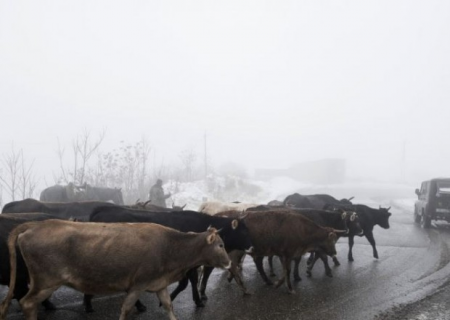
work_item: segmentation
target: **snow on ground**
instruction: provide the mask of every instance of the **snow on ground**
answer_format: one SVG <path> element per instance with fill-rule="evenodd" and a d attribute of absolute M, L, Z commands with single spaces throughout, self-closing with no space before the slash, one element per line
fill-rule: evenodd
<path fill-rule="evenodd" d="M 172 181 L 167 182 L 164 186 L 165 192 L 171 192 L 172 196 L 167 202 L 168 206 L 172 206 L 172 200 L 177 205 L 187 204 L 186 209 L 197 210 L 202 202 L 214 200 L 229 202 L 237 201 L 241 202 L 266 204 L 273 199 L 283 201 L 285 197 L 296 192 L 302 194 L 329 194 L 339 199 L 354 197 L 353 202 L 368 205 L 374 207 L 382 206 L 395 208 L 401 210 L 412 210 L 416 196 L 414 192 L 415 186 L 395 183 L 369 182 L 347 182 L 339 184 L 318 185 L 305 183 L 286 177 L 279 177 L 264 181 L 238 178 L 239 177 L 214 177 L 214 179 L 183 183 Z"/>

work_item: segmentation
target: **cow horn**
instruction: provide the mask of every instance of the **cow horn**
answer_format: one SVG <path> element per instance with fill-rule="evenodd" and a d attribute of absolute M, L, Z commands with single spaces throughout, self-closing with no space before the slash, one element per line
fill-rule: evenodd
<path fill-rule="evenodd" d="M 242 211 L 240 214 L 239 219 L 241 219 L 241 220 L 245 218 L 246 218 L 249 213 L 248 211 Z"/>
<path fill-rule="evenodd" d="M 338 233 L 348 233 L 348 230 L 341 230 L 333 229 L 333 232 Z"/>
<path fill-rule="evenodd" d="M 347 212 L 345 210 L 341 215 L 342 220 L 345 220 L 347 216 Z"/>
<path fill-rule="evenodd" d="M 391 208 L 391 206 L 387 208 L 386 211 L 389 211 Z"/>
<path fill-rule="evenodd" d="M 135 204 L 138 204 L 140 200 L 140 198 L 137 199 Z"/>
<path fill-rule="evenodd" d="M 357 213 L 353 212 L 350 217 L 350 221 L 352 221 L 353 222 L 356 218 L 356 214 Z"/>
<path fill-rule="evenodd" d="M 352 197 L 351 197 L 348 199 L 346 200 L 350 201 L 355 198 L 354 197 L 353 195 Z"/>
<path fill-rule="evenodd" d="M 147 201 L 143 204 L 144 209 L 145 208 L 147 204 L 151 202 L 151 200 L 149 200 Z"/>

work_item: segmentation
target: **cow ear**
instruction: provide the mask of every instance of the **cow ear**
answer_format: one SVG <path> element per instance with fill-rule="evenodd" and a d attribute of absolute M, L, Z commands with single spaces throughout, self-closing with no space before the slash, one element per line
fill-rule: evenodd
<path fill-rule="evenodd" d="M 232 225 L 232 229 L 235 230 L 238 226 L 239 223 L 238 220 L 234 219 L 231 224 Z"/>
<path fill-rule="evenodd" d="M 329 232 L 328 237 L 330 240 L 336 240 L 337 236 L 336 237 L 336 233 L 332 232 Z"/>
<path fill-rule="evenodd" d="M 206 239 L 208 244 L 210 245 L 211 244 L 215 241 L 216 235 L 216 233 L 210 233 L 212 234 L 208 235 Z"/>

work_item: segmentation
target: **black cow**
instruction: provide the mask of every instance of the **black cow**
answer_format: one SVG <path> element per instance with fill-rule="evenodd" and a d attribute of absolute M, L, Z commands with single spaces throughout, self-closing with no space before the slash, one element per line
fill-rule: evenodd
<path fill-rule="evenodd" d="M 160 224 L 184 232 L 200 232 L 205 230 L 209 227 L 213 227 L 221 231 L 218 233 L 224 242 L 225 248 L 228 252 L 232 250 L 249 250 L 251 247 L 251 243 L 247 228 L 243 222 L 237 219 L 218 217 L 193 211 L 165 212 L 155 212 L 122 208 L 105 207 L 96 209 L 90 217 L 90 221 L 95 222 L 148 222 Z M 204 306 L 197 287 L 198 279 L 197 267 L 189 271 L 184 279 L 180 281 L 178 286 L 171 294 L 172 301 L 182 291 L 187 287 L 189 280 L 191 283 L 194 303 L 200 307 Z M 85 301 L 86 310 L 93 310 L 88 296 Z M 243 283 L 238 282 L 245 293 L 247 292 Z M 232 272 L 237 274 L 236 266 L 232 266 Z M 138 300 L 136 307 L 142 307 L 142 305 Z M 211 271 L 212 267 L 205 267 Z"/>
<path fill-rule="evenodd" d="M 351 206 L 353 197 L 347 199 L 343 199 L 339 200 L 329 195 L 325 194 L 303 195 L 297 193 L 287 196 L 283 202 L 284 205 L 299 208 L 304 208 L 325 209 L 329 206 L 334 206 L 339 207 L 345 209 L 351 210 Z"/>
<path fill-rule="evenodd" d="M 2 213 L 14 213 L 37 212 L 49 213 L 50 214 L 55 215 L 64 219 L 68 219 L 73 218 L 79 221 L 88 221 L 91 213 L 97 208 L 107 206 L 115 207 L 117 205 L 109 203 L 98 201 L 68 202 L 69 203 L 49 202 L 43 202 L 29 198 L 24 200 L 9 202 L 3 208 Z"/>
<path fill-rule="evenodd" d="M 313 208 L 312 204 L 306 196 L 298 194 L 299 193 L 294 193 L 294 194 L 287 196 L 283 202 L 284 207 L 285 206 L 301 208 Z"/>
<path fill-rule="evenodd" d="M 62 219 L 59 217 L 44 213 L 38 213 L 26 213 L 4 214 L 0 214 L 0 284 L 9 286 L 10 282 L 10 273 L 9 252 L 7 244 L 9 235 L 12 230 L 19 225 L 31 221 L 40 221 L 50 219 Z M 14 298 L 19 300 L 27 294 L 29 278 L 28 271 L 24 261 L 19 251 L 18 250 L 17 263 L 17 271 L 16 284 L 14 290 Z M 42 303 L 47 310 L 51 310 L 55 309 L 54 305 L 47 299 L 42 302 Z"/>
<path fill-rule="evenodd" d="M 353 206 L 354 210 L 358 215 L 361 227 L 363 229 L 364 235 L 367 239 L 371 245 L 373 249 L 373 256 L 378 260 L 378 254 L 375 241 L 373 234 L 373 229 L 375 225 L 379 225 L 381 227 L 385 229 L 390 229 L 389 221 L 389 217 L 392 215 L 389 211 L 390 207 L 388 208 L 381 208 L 377 209 L 371 208 L 365 205 L 359 204 L 354 204 Z M 354 235 L 349 235 L 349 246 L 348 261 L 354 261 L 352 253 L 352 248 L 354 244 Z"/>

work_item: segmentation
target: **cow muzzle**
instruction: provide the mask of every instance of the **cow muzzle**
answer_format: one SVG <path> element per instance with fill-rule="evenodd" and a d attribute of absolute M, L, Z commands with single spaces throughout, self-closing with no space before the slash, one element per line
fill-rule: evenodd
<path fill-rule="evenodd" d="M 231 268 L 232 264 L 231 260 L 230 260 L 227 265 L 223 267 L 225 270 L 229 270 Z"/>

